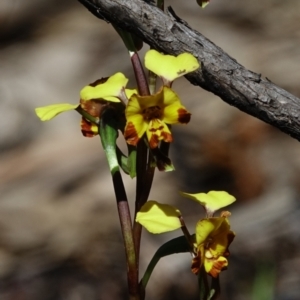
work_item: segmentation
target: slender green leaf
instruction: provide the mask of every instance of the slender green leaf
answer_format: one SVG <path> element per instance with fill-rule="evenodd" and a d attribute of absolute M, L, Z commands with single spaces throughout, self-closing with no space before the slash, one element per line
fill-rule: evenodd
<path fill-rule="evenodd" d="M 122 39 L 128 51 L 135 52 L 139 51 L 143 46 L 143 41 L 139 38 L 133 34 L 130 33 L 124 30 L 113 24 L 112 24 L 114 28 L 120 36 Z"/>
<path fill-rule="evenodd" d="M 116 142 L 118 135 L 118 125 L 114 117 L 114 112 L 110 109 L 109 108 L 104 110 L 101 116 L 100 120 L 99 131 L 102 144 L 104 151 L 105 151 L 110 170 L 112 174 L 112 175 L 117 171 L 119 171 L 119 165 L 116 153 Z"/>
<path fill-rule="evenodd" d="M 220 284 L 219 277 L 215 278 L 212 278 L 210 292 L 209 291 L 209 296 L 208 300 L 215 300 L 219 299 L 220 293 Z"/>
<path fill-rule="evenodd" d="M 190 246 L 188 241 L 186 240 L 185 236 L 180 236 L 169 241 L 162 245 L 156 252 L 150 262 L 140 283 L 141 287 L 145 290 L 147 284 L 155 267 L 160 259 L 161 258 L 165 256 L 171 255 L 176 253 L 180 253 L 191 252 Z"/>
<path fill-rule="evenodd" d="M 198 279 L 199 293 L 199 300 L 209 300 L 209 288 L 208 284 L 207 273 L 206 274 L 203 264 L 200 269 L 200 271 L 198 275 Z"/>
<path fill-rule="evenodd" d="M 124 173 L 129 174 L 130 172 L 128 165 L 128 157 L 124 155 L 122 151 L 120 150 L 118 146 L 117 146 L 116 150 L 116 154 L 117 156 L 118 162 L 120 166 L 124 172 Z"/>
<path fill-rule="evenodd" d="M 136 176 L 136 167 L 137 151 L 136 147 L 131 145 L 128 145 L 128 160 L 127 164 L 129 172 L 129 174 L 131 178 L 135 178 Z"/>

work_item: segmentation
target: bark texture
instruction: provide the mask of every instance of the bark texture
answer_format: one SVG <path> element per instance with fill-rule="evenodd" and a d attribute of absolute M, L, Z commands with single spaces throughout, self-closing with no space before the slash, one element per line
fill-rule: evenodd
<path fill-rule="evenodd" d="M 227 54 L 219 47 L 192 28 L 183 20 L 178 17 L 170 7 L 166 14 L 156 7 L 141 0 L 78 0 L 99 18 L 112 23 L 135 34 L 152 47 L 167 54 L 177 55 L 183 52 L 188 52 L 193 54 L 201 64 L 201 68 L 186 77 L 191 83 L 215 94 L 229 104 L 276 127 L 300 141 L 300 99 L 266 79 L 262 78 L 261 75 L 248 70 Z"/>

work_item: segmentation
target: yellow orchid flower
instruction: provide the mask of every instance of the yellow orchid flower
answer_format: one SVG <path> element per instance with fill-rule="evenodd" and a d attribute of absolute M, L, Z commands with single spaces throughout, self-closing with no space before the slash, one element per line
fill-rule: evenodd
<path fill-rule="evenodd" d="M 124 106 L 128 102 L 125 112 L 126 122 L 124 133 L 125 138 L 128 144 L 136 145 L 143 135 L 146 133 L 151 148 L 156 148 L 160 141 L 170 142 L 173 140 L 171 132 L 168 125 L 177 124 L 179 123 L 184 124 L 189 123 L 191 115 L 181 103 L 179 97 L 170 87 L 173 80 L 199 68 L 199 64 L 196 58 L 192 55 L 188 53 L 184 53 L 177 56 L 164 55 L 154 50 L 150 50 L 146 53 L 145 60 L 145 64 L 147 68 L 155 73 L 163 79 L 164 85 L 155 95 L 140 96 L 136 90 L 125 90 L 128 80 L 122 73 L 117 73 L 110 77 L 99 80 L 83 88 L 80 93 L 80 104 L 76 105 L 72 104 L 56 104 L 48 106 L 36 108 L 36 115 L 43 121 L 48 121 L 63 112 L 80 108 L 94 118 L 99 118 L 102 109 L 110 102 L 123 102 Z M 98 127 L 83 117 L 81 123 L 82 133 L 86 136 L 92 136 L 96 135 L 98 131 Z"/>
<path fill-rule="evenodd" d="M 175 124 L 179 123 L 184 124 L 188 123 L 191 115 L 181 103 L 177 94 L 171 89 L 167 87 L 162 87 L 159 92 L 153 95 L 145 96 L 141 96 L 137 94 L 133 94 L 130 98 L 127 106 L 125 110 L 125 114 L 127 122 L 125 127 L 124 136 L 128 144 L 136 145 L 143 135 L 146 132 L 150 148 L 157 148 L 159 141 L 171 142 L 173 139 L 167 124 Z"/>
<path fill-rule="evenodd" d="M 199 64 L 196 58 L 192 55 L 188 53 L 183 53 L 178 56 L 164 55 L 152 49 L 147 52 L 145 56 L 145 67 L 162 78 L 164 85 L 158 92 L 152 95 L 145 96 L 141 96 L 135 93 L 130 97 L 125 112 L 127 122 L 124 132 L 124 136 L 128 144 L 132 145 L 136 145 L 143 135 L 146 133 L 149 142 L 149 146 L 153 149 L 157 147 L 160 141 L 169 142 L 173 140 L 171 132 L 168 125 L 177 124 L 187 124 L 190 120 L 191 115 L 181 103 L 177 94 L 170 88 L 171 84 L 175 79 L 199 68 Z"/>
<path fill-rule="evenodd" d="M 126 98 L 127 91 L 125 89 L 128 79 L 121 73 L 116 73 L 110 77 L 98 80 L 82 89 L 80 93 L 80 104 L 75 104 L 62 103 L 36 108 L 35 111 L 41 121 L 46 121 L 50 120 L 59 114 L 68 111 L 77 109 L 79 106 L 90 115 L 95 118 L 99 118 L 101 110 L 111 102 L 119 102 L 125 98 Z M 81 123 L 81 127 L 83 135 L 89 137 L 96 135 L 98 132 L 98 127 L 94 124 L 82 117 Z M 128 92 L 129 96 L 133 94 L 134 90 Z"/>
<path fill-rule="evenodd" d="M 224 191 L 211 191 L 207 193 L 202 193 L 190 194 L 182 192 L 179 193 L 184 197 L 191 199 L 199 203 L 204 207 L 206 211 L 208 216 L 213 216 L 214 212 L 219 209 L 229 205 L 236 201 L 236 198 L 228 193 Z"/>
<path fill-rule="evenodd" d="M 227 257 L 229 256 L 229 252 L 228 248 L 235 236 L 234 232 L 230 230 L 230 224 L 228 219 L 225 215 L 220 217 L 204 219 L 199 221 L 196 226 L 196 236 L 195 251 L 196 255 L 193 260 L 192 265 L 192 273 L 198 274 L 201 267 L 204 266 L 205 271 L 213 277 L 216 278 L 222 270 L 226 269 L 228 265 Z"/>
<path fill-rule="evenodd" d="M 122 73 L 117 73 L 107 79 L 99 80 L 92 84 L 83 88 L 80 93 L 81 103 L 76 105 L 64 103 L 55 104 L 43 107 L 36 108 L 35 111 L 37 115 L 42 121 L 46 121 L 50 120 L 59 114 L 63 112 L 75 109 L 80 105 L 83 109 L 85 105 L 85 101 L 94 100 L 94 101 L 98 100 L 101 101 L 105 100 L 111 102 L 120 102 L 119 96 L 122 96 L 122 92 L 127 84 L 128 80 Z"/>
<path fill-rule="evenodd" d="M 196 58 L 192 54 L 188 53 L 182 53 L 176 57 L 171 55 L 165 55 L 158 52 L 152 49 L 147 52 L 145 56 L 145 65 L 147 69 L 148 69 L 163 79 L 164 85 L 170 87 L 172 82 L 176 79 L 186 74 L 194 71 L 200 67 L 200 66 Z"/>

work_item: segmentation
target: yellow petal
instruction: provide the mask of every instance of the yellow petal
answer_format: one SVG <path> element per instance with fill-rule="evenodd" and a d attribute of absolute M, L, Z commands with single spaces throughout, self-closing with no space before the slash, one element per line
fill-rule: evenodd
<path fill-rule="evenodd" d="M 174 207 L 169 205 L 159 203 L 155 201 L 148 201 L 143 206 L 139 212 L 138 212 L 136 217 L 136 221 L 142 225 L 150 232 L 156 234 L 172 231 L 180 228 L 181 224 L 179 218 L 181 215 L 180 211 Z"/>
<path fill-rule="evenodd" d="M 224 219 L 225 218 L 210 218 L 208 219 L 204 219 L 197 222 L 196 229 L 196 241 L 198 246 L 205 243 L 210 235 L 216 230 L 217 230 L 222 223 Z"/>
<path fill-rule="evenodd" d="M 125 89 L 125 92 L 128 99 L 134 94 L 138 94 L 138 93 L 136 89 Z"/>
<path fill-rule="evenodd" d="M 62 103 L 58 104 L 55 104 L 47 106 L 35 108 L 36 115 L 40 118 L 41 121 L 46 121 L 50 120 L 56 116 L 57 115 L 63 112 L 76 109 L 79 105 L 78 104 L 74 105 L 66 103 Z"/>
<path fill-rule="evenodd" d="M 179 96 L 171 89 L 172 88 L 167 87 L 163 87 L 163 104 L 165 107 L 170 106 L 176 104 L 182 105 L 181 104 Z"/>
<path fill-rule="evenodd" d="M 145 122 L 143 116 L 139 114 L 135 114 L 127 118 L 127 121 L 126 126 L 124 132 L 124 137 L 126 141 L 128 144 L 136 146 L 138 142 L 143 135 L 146 131 L 149 124 Z"/>
<path fill-rule="evenodd" d="M 138 142 L 143 135 L 146 131 L 148 126 L 148 122 L 145 121 L 143 116 L 142 111 L 140 104 L 138 100 L 138 95 L 134 93 L 130 98 L 127 106 L 125 110 L 125 114 L 127 122 L 126 121 L 126 126 L 124 132 L 124 136 L 128 144 L 133 145 L 137 145 Z"/>
<path fill-rule="evenodd" d="M 233 240 L 235 236 L 235 234 L 230 230 L 230 226 L 229 222 L 227 218 L 211 218 L 214 219 L 223 219 L 223 221 L 219 226 L 219 227 L 214 230 L 210 235 L 212 241 L 211 242 L 209 248 L 210 246 L 211 253 L 213 253 L 214 257 L 217 257 L 223 255 L 224 257 L 230 244 Z"/>
<path fill-rule="evenodd" d="M 129 117 L 134 115 L 138 114 L 142 115 L 143 111 L 143 110 L 141 107 L 139 100 L 139 95 L 135 94 L 133 94 L 130 98 L 126 107 L 125 112 L 126 119 L 128 120 Z"/>
<path fill-rule="evenodd" d="M 82 89 L 80 93 L 80 95 L 81 99 L 85 101 L 93 99 L 104 99 L 111 102 L 121 102 L 118 98 L 121 94 L 122 89 L 125 88 L 126 84 L 127 84 L 128 80 L 122 73 L 117 73 L 112 76 L 108 78 L 108 80 L 104 83 L 96 85 L 95 87 L 91 86 L 87 86 Z"/>
<path fill-rule="evenodd" d="M 171 82 L 177 78 L 193 71 L 199 68 L 200 66 L 196 58 L 191 54 L 187 53 L 183 53 L 177 56 L 177 57 L 169 55 L 165 55 L 158 52 L 152 49 L 147 52 L 145 56 L 145 64 L 146 68 L 163 78 L 170 82 Z"/>
<path fill-rule="evenodd" d="M 212 218 L 204 219 L 199 221 L 196 226 L 196 242 L 198 247 L 204 245 L 209 248 L 213 256 L 216 257 L 223 255 L 224 256 L 230 244 L 233 240 L 235 235 L 230 229 L 229 219 L 221 217 L 216 218 L 214 217 Z"/>
<path fill-rule="evenodd" d="M 193 200 L 196 201 L 205 207 L 206 211 L 210 214 L 221 208 L 225 207 L 233 203 L 236 199 L 235 197 L 224 191 L 211 191 L 207 193 L 208 194 L 204 193 L 190 194 L 181 192 L 180 194 L 185 197 Z"/>
<path fill-rule="evenodd" d="M 165 107 L 164 106 L 163 117 L 163 121 L 168 124 L 175 124 L 179 123 L 184 124 L 188 123 L 190 121 L 190 117 L 191 115 L 181 103 L 179 98 L 177 94 L 171 89 L 167 87 L 163 87 L 164 94 L 164 98 L 163 96 L 164 101 L 163 103 Z"/>
<path fill-rule="evenodd" d="M 165 123 L 158 119 L 153 119 L 155 120 L 151 120 L 147 129 L 147 136 L 149 143 L 150 148 L 155 149 L 158 145 L 159 141 L 163 140 L 168 143 L 172 142 L 173 138 L 171 133 L 168 127 Z"/>
<path fill-rule="evenodd" d="M 81 125 L 81 131 L 83 135 L 83 136 L 88 137 L 93 137 L 97 135 L 98 135 L 98 126 L 95 124 L 94 124 L 82 117 L 80 125 Z"/>
<path fill-rule="evenodd" d="M 205 271 L 211 275 L 212 277 L 217 278 L 220 272 L 228 266 L 228 262 L 226 258 L 221 256 L 217 258 L 208 259 L 204 259 L 204 263 Z"/>
<path fill-rule="evenodd" d="M 146 109 L 150 107 L 158 106 L 159 107 L 163 107 L 164 105 L 164 96 L 163 89 L 161 89 L 156 93 L 152 95 L 142 96 L 141 96 L 137 94 L 133 94 L 129 100 L 128 105 L 130 106 L 132 101 L 138 102 L 140 107 L 140 111 L 142 112 Z"/>
<path fill-rule="evenodd" d="M 164 96 L 163 89 L 162 89 L 157 93 L 152 95 L 142 96 L 138 95 L 135 91 L 137 90 L 126 90 L 126 94 L 127 96 L 131 94 L 125 111 L 126 119 L 130 116 L 134 114 L 145 114 L 145 110 L 150 107 L 154 107 L 157 106 L 161 108 L 165 107 L 164 106 Z"/>

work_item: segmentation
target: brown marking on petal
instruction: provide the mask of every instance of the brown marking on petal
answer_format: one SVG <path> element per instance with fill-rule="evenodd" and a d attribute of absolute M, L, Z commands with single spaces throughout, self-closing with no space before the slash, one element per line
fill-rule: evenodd
<path fill-rule="evenodd" d="M 230 231 L 227 236 L 228 241 L 227 250 L 228 252 L 228 248 L 234 239 L 235 237 L 235 233 L 231 231 Z"/>
<path fill-rule="evenodd" d="M 192 273 L 196 275 L 198 275 L 198 274 L 200 270 L 199 264 L 199 260 L 197 256 L 196 258 L 193 258 L 191 268 Z"/>
<path fill-rule="evenodd" d="M 110 77 L 104 77 L 100 79 L 98 79 L 92 83 L 91 83 L 88 85 L 94 87 L 100 84 L 102 84 L 106 82 L 109 78 Z"/>
<path fill-rule="evenodd" d="M 205 249 L 206 249 L 210 248 L 211 244 L 213 244 L 214 241 L 213 238 L 209 237 L 205 240 L 205 244 L 203 245 L 205 245 Z"/>
<path fill-rule="evenodd" d="M 178 122 L 184 124 L 185 124 L 189 123 L 191 116 L 191 115 L 187 110 L 183 108 L 179 108 L 177 112 L 178 112 Z"/>
<path fill-rule="evenodd" d="M 220 260 L 215 260 L 215 262 L 213 264 L 212 268 L 209 272 L 209 273 L 212 277 L 217 278 L 219 274 L 221 271 L 226 269 L 228 265 L 228 262 L 226 260 L 218 261 Z"/>
<path fill-rule="evenodd" d="M 128 144 L 136 146 L 138 142 L 140 139 L 133 123 L 132 122 L 128 122 L 126 125 L 124 133 L 124 137 L 126 140 L 126 141 Z"/>
<path fill-rule="evenodd" d="M 149 131 L 155 133 L 158 131 L 162 131 L 164 127 L 162 124 L 161 126 L 157 127 L 158 128 L 152 127 L 150 128 Z"/>
<path fill-rule="evenodd" d="M 226 258 L 227 257 L 230 255 L 229 248 L 229 247 L 233 240 L 235 236 L 234 232 L 230 231 L 227 235 L 227 247 L 222 255 Z"/>
<path fill-rule="evenodd" d="M 186 73 L 186 69 L 182 69 L 184 70 L 180 70 L 177 72 L 177 76 L 178 74 L 179 76 Z"/>
<path fill-rule="evenodd" d="M 196 276 L 199 273 L 202 263 L 201 264 L 200 252 L 198 252 L 197 256 L 193 257 L 192 262 L 191 269 L 193 274 L 194 273 Z"/>
<path fill-rule="evenodd" d="M 157 148 L 157 147 L 159 143 L 159 139 L 158 135 L 154 134 L 152 134 L 150 139 L 149 141 L 149 145 L 151 149 Z"/>
<path fill-rule="evenodd" d="M 98 133 L 97 126 L 93 124 L 87 120 L 83 118 L 81 120 L 81 130 L 82 134 L 86 137 L 93 137 L 97 135 L 98 135 Z"/>
<path fill-rule="evenodd" d="M 143 110 L 142 113 L 144 120 L 149 121 L 155 119 L 161 119 L 163 114 L 163 113 L 162 109 L 158 106 L 151 106 L 153 107 L 148 107 Z"/>
<path fill-rule="evenodd" d="M 100 117 L 101 114 L 104 108 L 108 106 L 109 104 L 107 101 L 103 100 L 91 100 L 85 101 L 81 99 L 80 100 L 80 104 L 81 108 L 93 117 Z"/>
<path fill-rule="evenodd" d="M 228 247 L 223 254 L 224 257 L 229 257 L 230 253 Z"/>
<path fill-rule="evenodd" d="M 158 146 L 160 140 L 164 140 L 166 142 L 172 142 L 173 139 L 171 134 L 169 132 L 165 131 L 164 130 L 164 126 L 162 123 L 160 126 L 156 127 L 152 126 L 149 130 L 152 134 L 150 140 L 149 139 L 149 144 L 150 148 L 154 149 L 155 148 Z"/>
<path fill-rule="evenodd" d="M 85 101 L 81 99 L 80 100 L 80 104 L 81 108 L 93 117 L 100 117 L 101 114 L 104 108 L 108 105 L 109 105 L 109 102 L 106 101 L 101 99 L 93 99 Z M 92 83 L 89 84 L 89 86 L 95 87 L 98 85 L 105 83 L 108 79 L 110 77 L 103 77 L 105 78 L 98 79 Z"/>
<path fill-rule="evenodd" d="M 172 142 L 173 140 L 173 139 L 172 135 L 168 132 L 163 131 L 161 134 L 161 137 L 162 135 L 164 141 L 168 143 Z"/>

